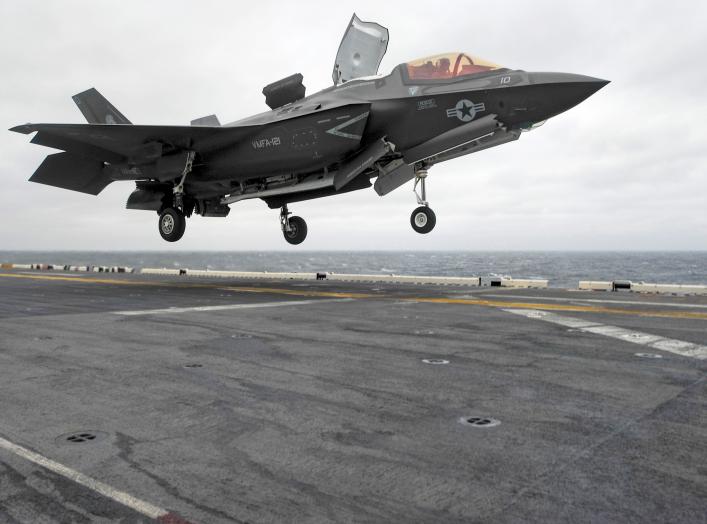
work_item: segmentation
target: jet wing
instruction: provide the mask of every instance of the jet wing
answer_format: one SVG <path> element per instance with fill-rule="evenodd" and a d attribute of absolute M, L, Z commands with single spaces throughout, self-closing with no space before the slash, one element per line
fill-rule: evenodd
<path fill-rule="evenodd" d="M 130 161 L 139 163 L 152 161 L 166 153 L 177 150 L 190 150 L 201 153 L 222 148 L 235 143 L 255 132 L 259 126 L 220 127 L 210 126 L 169 126 L 94 124 L 26 124 L 9 129 L 15 132 L 26 134 L 37 132 L 31 142 L 37 144 L 59 149 L 78 156 L 111 163 Z"/>
<path fill-rule="evenodd" d="M 114 180 L 103 163 L 122 165 L 129 164 L 141 165 L 153 163 L 165 155 L 176 158 L 172 153 L 189 150 L 201 153 L 226 147 L 239 141 L 256 131 L 260 126 L 225 127 L 203 126 L 165 126 L 98 124 L 26 124 L 11 129 L 11 131 L 25 134 L 36 133 L 31 142 L 61 150 L 65 152 L 48 156 L 31 177 L 30 181 L 81 192 L 96 195 Z"/>

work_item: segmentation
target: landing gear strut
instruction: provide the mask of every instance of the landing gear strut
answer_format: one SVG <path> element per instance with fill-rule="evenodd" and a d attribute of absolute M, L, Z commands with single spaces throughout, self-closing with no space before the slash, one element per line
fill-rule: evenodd
<path fill-rule="evenodd" d="M 180 180 L 173 189 L 173 195 L 174 203 L 175 207 L 183 210 L 184 206 L 183 202 L 184 192 L 184 182 L 187 175 L 191 172 L 195 153 L 194 151 L 189 151 L 187 155 L 186 162 L 183 170 L 181 176 Z"/>
<path fill-rule="evenodd" d="M 280 217 L 281 227 L 285 240 L 289 243 L 295 245 L 302 243 L 305 239 L 307 235 L 307 226 L 305 220 L 297 216 L 288 217 L 291 213 L 288 211 L 287 204 L 281 207 Z"/>
<path fill-rule="evenodd" d="M 436 215 L 429 206 L 426 197 L 426 187 L 425 182 L 428 173 L 426 169 L 422 168 L 415 172 L 415 181 L 413 190 L 416 196 L 417 202 L 420 207 L 417 208 L 412 212 L 410 220 L 412 228 L 418 233 L 423 234 L 429 233 L 436 226 Z M 421 194 L 418 194 L 417 189 L 419 183 L 421 190 Z"/>
<path fill-rule="evenodd" d="M 164 208 L 159 212 L 158 226 L 159 232 L 163 239 L 169 242 L 175 242 L 182 238 L 185 231 L 186 223 L 184 199 L 184 182 L 187 175 L 191 172 L 193 162 L 195 155 L 195 151 L 189 151 L 187 155 L 185 165 L 178 183 L 174 186 L 173 191 L 172 206 Z M 188 209 L 187 214 L 192 213 Z"/>

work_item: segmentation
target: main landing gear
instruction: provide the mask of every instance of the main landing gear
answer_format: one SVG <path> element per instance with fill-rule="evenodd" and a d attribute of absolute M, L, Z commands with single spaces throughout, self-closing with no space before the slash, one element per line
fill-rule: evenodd
<path fill-rule="evenodd" d="M 172 205 L 159 211 L 158 227 L 161 237 L 168 242 L 175 242 L 181 239 L 185 231 L 186 225 L 186 214 L 191 215 L 192 204 L 188 210 L 185 210 L 184 197 L 184 182 L 187 175 L 191 172 L 193 162 L 195 155 L 194 151 L 189 151 L 187 155 L 185 165 L 178 183 L 174 186 L 173 190 Z"/>
<path fill-rule="evenodd" d="M 433 230 L 436 224 L 436 215 L 428 205 L 426 198 L 426 191 L 425 180 L 427 176 L 427 170 L 423 168 L 419 170 L 415 173 L 415 181 L 413 190 L 416 196 L 417 202 L 420 207 L 416 208 L 412 213 L 410 218 L 411 226 L 417 233 L 424 234 L 428 233 Z M 418 183 L 421 188 L 421 194 L 418 194 L 417 189 Z"/>
<path fill-rule="evenodd" d="M 305 221 L 303 218 L 296 216 L 288 217 L 291 213 L 288 211 L 287 204 L 281 207 L 280 217 L 281 227 L 285 240 L 289 243 L 295 245 L 302 243 L 305 239 L 307 235 L 307 226 Z"/>
<path fill-rule="evenodd" d="M 186 217 L 180 209 L 172 207 L 167 207 L 160 214 L 158 224 L 161 237 L 168 242 L 175 242 L 182 238 L 186 225 Z"/>

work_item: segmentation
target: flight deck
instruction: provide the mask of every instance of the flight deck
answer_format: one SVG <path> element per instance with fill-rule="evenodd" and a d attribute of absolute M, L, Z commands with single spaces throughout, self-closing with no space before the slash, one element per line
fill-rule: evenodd
<path fill-rule="evenodd" d="M 0 522 L 143 522 L 186 523 L 269 522 L 707 522 L 707 296 L 465 286 L 321 280 L 248 279 L 201 276 L 4 269 L 0 271 Z"/>

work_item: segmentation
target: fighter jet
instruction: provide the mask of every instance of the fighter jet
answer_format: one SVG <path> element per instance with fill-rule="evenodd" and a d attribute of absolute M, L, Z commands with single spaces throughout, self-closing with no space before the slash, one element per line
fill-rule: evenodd
<path fill-rule="evenodd" d="M 232 203 L 259 197 L 272 209 L 280 209 L 280 224 L 286 242 L 299 245 L 307 235 L 306 221 L 289 213 L 288 204 L 337 195 L 372 187 L 381 197 L 411 181 L 418 205 L 409 218 L 414 231 L 429 234 L 437 220 L 427 201 L 426 180 L 431 167 L 444 161 L 517 140 L 522 133 L 575 106 L 609 83 L 605 80 L 569 73 L 529 72 L 507 68 L 463 52 L 445 53 L 400 64 L 385 77 L 377 72 L 388 45 L 388 29 L 374 22 L 363 22 L 354 14 L 341 41 L 333 70 L 333 86 L 306 97 L 302 74 L 295 74 L 265 86 L 262 91 L 270 110 L 223 126 L 214 114 L 191 121 L 191 126 L 135 125 L 93 88 L 72 97 L 89 124 L 24 124 L 10 130 L 25 134 L 36 133 L 31 142 L 63 151 L 48 156 L 28 180 L 96 196 L 113 181 L 135 181 L 136 188 L 128 198 L 126 208 L 158 212 L 158 230 L 164 241 L 177 242 L 185 232 L 186 218 L 195 213 L 204 216 L 227 217 Z"/>

